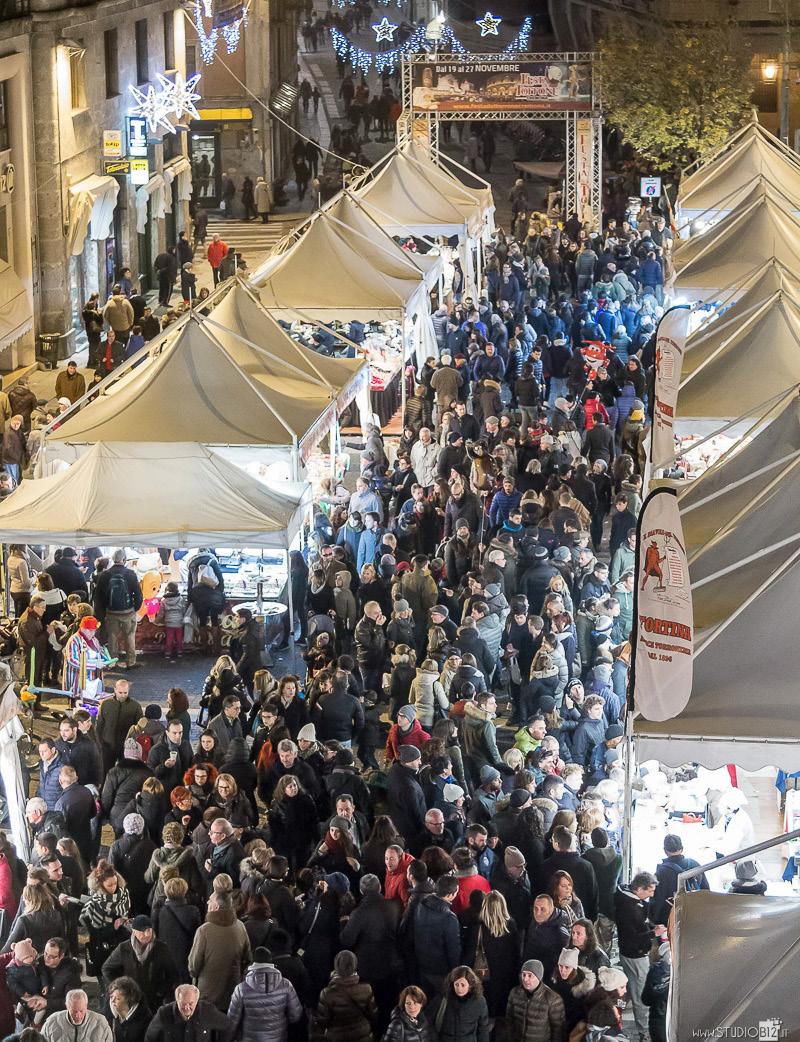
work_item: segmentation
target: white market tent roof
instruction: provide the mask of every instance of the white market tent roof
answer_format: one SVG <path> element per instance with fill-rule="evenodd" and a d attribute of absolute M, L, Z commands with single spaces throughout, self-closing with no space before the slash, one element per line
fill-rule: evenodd
<path fill-rule="evenodd" d="M 800 383 L 800 299 L 780 289 L 740 314 L 737 321 L 727 320 L 727 316 L 709 325 L 702 336 L 689 338 L 684 358 L 676 413 L 681 420 L 691 417 L 733 417 L 749 414 L 750 410 L 796 383 Z"/>
<path fill-rule="evenodd" d="M 676 294 L 707 300 L 716 298 L 722 288 L 743 281 L 755 267 L 768 264 L 774 257 L 792 272 L 797 270 L 800 253 L 800 219 L 791 214 L 791 203 L 780 191 L 760 181 L 735 210 L 702 235 L 693 237 L 676 248 L 674 255 L 676 273 L 671 290 Z"/>
<path fill-rule="evenodd" d="M 705 219 L 727 213 L 736 208 L 748 192 L 758 181 L 764 180 L 787 196 L 792 202 L 794 211 L 800 208 L 800 162 L 796 154 L 756 122 L 752 122 L 736 135 L 732 144 L 714 159 L 700 167 L 682 182 L 678 197 L 678 223 L 679 227 L 701 216 Z"/>
<path fill-rule="evenodd" d="M 678 1040 L 706 1037 L 757 1038 L 761 1022 L 778 1021 L 780 1038 L 787 1042 L 800 1040 L 800 1005 L 797 1000 L 800 977 L 798 969 L 797 898 L 715 893 L 706 890 L 681 894 L 676 897 L 672 939 L 673 960 L 669 1011 L 668 1038 Z"/>
<path fill-rule="evenodd" d="M 427 307 L 427 290 L 422 272 L 397 245 L 389 240 L 390 246 L 376 233 L 370 238 L 354 232 L 324 209 L 318 212 L 304 229 L 299 239 L 282 253 L 273 254 L 254 274 L 251 282 L 258 287 L 261 304 L 273 311 L 287 311 L 311 315 L 315 320 L 326 321 L 337 318 L 346 321 L 360 316 L 397 318 L 404 311 L 424 311 Z"/>
<path fill-rule="evenodd" d="M 797 620 L 800 609 L 800 461 L 796 460 L 787 467 L 781 481 L 765 489 L 746 514 L 694 553 L 690 565 L 695 625 L 694 681 L 689 702 L 678 716 L 662 722 L 647 721 L 640 716 L 633 721 L 639 760 L 655 759 L 672 766 L 694 761 L 712 769 L 732 762 L 749 771 L 775 765 L 790 771 L 800 769 L 800 704 L 796 677 L 800 674 L 800 643 L 797 639 Z"/>
<path fill-rule="evenodd" d="M 397 149 L 369 171 L 355 187 L 355 193 L 382 227 L 391 235 L 413 234 L 430 236 L 463 234 L 466 230 L 472 235 L 478 235 L 486 217 L 493 209 L 491 190 L 487 188 L 469 188 L 433 160 L 428 151 L 418 146 L 410 145 L 403 149 Z"/>
<path fill-rule="evenodd" d="M 150 355 L 115 382 L 110 382 L 102 395 L 70 416 L 48 436 L 48 442 L 88 443 L 107 442 L 155 443 L 193 441 L 214 445 L 290 445 L 314 438 L 330 411 L 349 402 L 368 369 L 361 360 L 337 360 L 324 358 L 298 344 L 266 313 L 245 285 L 232 283 L 229 291 L 208 318 L 194 314 L 156 347 Z"/>
<path fill-rule="evenodd" d="M 687 350 L 701 341 L 711 329 L 727 328 L 734 329 L 767 299 L 782 291 L 800 303 L 800 277 L 796 276 L 776 258 L 772 258 L 766 265 L 760 264 L 751 270 L 745 278 L 722 290 L 713 304 L 697 313 L 697 324 L 693 328 L 687 340 Z"/>
<path fill-rule="evenodd" d="M 774 482 L 783 481 L 800 458 L 800 400 L 795 390 L 767 412 L 755 425 L 755 432 L 739 440 L 696 480 L 678 492 L 685 547 L 690 556 L 754 505 Z"/>
<path fill-rule="evenodd" d="M 269 488 L 208 448 L 195 443 L 173 443 L 166 454 L 163 444 L 96 444 L 72 466 L 53 476 L 25 481 L 0 507 L 0 531 L 8 542 L 66 544 L 82 543 L 123 545 L 127 543 L 181 547 L 218 543 L 226 545 L 288 549 L 300 529 L 311 498 L 311 486 L 287 483 L 279 489 Z"/>

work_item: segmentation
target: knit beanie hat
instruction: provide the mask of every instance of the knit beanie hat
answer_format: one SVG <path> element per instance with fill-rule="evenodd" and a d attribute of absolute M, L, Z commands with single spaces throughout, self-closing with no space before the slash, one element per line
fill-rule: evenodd
<path fill-rule="evenodd" d="M 421 752 L 415 745 L 402 745 L 399 752 L 400 763 L 407 765 L 421 758 Z"/>
<path fill-rule="evenodd" d="M 125 759 L 138 760 L 142 760 L 142 751 L 141 746 L 137 743 L 135 739 L 131 738 L 124 741 L 123 756 Z"/>
<path fill-rule="evenodd" d="M 597 975 L 600 986 L 605 990 L 609 992 L 614 991 L 619 988 L 627 987 L 628 983 L 628 978 L 622 970 L 616 967 L 610 967 L 600 966 Z"/>
<path fill-rule="evenodd" d="M 521 972 L 528 972 L 533 974 L 541 981 L 544 977 L 544 971 L 542 962 L 538 960 L 532 959 L 524 962 L 521 968 Z"/>
<path fill-rule="evenodd" d="M 312 723 L 308 723 L 299 730 L 297 735 L 298 741 L 316 742 L 316 736 L 315 725 Z"/>
<path fill-rule="evenodd" d="M 563 948 L 558 959 L 558 965 L 569 967 L 572 969 L 577 969 L 579 964 L 578 959 L 579 954 L 577 949 L 573 948 Z"/>
<path fill-rule="evenodd" d="M 443 795 L 445 802 L 454 803 L 461 797 L 465 795 L 463 788 L 458 785 L 451 783 L 446 783 L 443 788 Z"/>
<path fill-rule="evenodd" d="M 514 846 L 508 846 L 505 851 L 504 856 L 504 863 L 506 867 L 518 868 L 526 866 L 526 859 L 520 850 Z"/>
<path fill-rule="evenodd" d="M 403 717 L 408 721 L 414 722 L 417 716 L 417 712 L 414 706 L 410 705 L 404 705 L 398 712 L 398 717 Z"/>

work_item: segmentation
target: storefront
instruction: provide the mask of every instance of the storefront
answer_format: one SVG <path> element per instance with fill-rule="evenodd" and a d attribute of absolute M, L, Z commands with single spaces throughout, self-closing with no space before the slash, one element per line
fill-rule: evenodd
<path fill-rule="evenodd" d="M 253 114 L 249 107 L 236 108 L 200 109 L 201 119 L 190 122 L 189 148 L 193 186 L 193 201 L 201 203 L 207 209 L 218 209 L 221 200 L 223 175 L 229 170 L 234 170 L 234 180 L 238 189 L 244 176 L 250 176 L 253 181 L 264 173 L 261 150 L 256 147 L 253 131 Z"/>

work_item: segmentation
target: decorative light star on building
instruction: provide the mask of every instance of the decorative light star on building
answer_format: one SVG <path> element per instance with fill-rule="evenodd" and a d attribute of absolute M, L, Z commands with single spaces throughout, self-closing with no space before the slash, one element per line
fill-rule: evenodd
<path fill-rule="evenodd" d="M 132 85 L 130 89 L 134 99 L 134 104 L 131 110 L 132 114 L 146 118 L 149 133 L 155 133 L 160 127 L 172 133 L 175 128 L 167 117 L 170 110 L 164 106 L 163 92 L 157 91 L 150 85 L 144 90 Z"/>
<path fill-rule="evenodd" d="M 481 30 L 481 37 L 489 35 L 498 35 L 498 28 L 502 20 L 493 16 L 488 10 L 482 19 L 475 21 Z"/>
<path fill-rule="evenodd" d="M 174 112 L 175 116 L 179 121 L 185 112 L 195 119 L 199 119 L 199 114 L 195 105 L 196 101 L 200 100 L 200 96 L 194 89 L 200 78 L 199 72 L 185 80 L 182 73 L 176 72 L 173 81 L 162 74 L 157 75 L 163 91 L 165 105 L 168 111 Z"/>
<path fill-rule="evenodd" d="M 393 36 L 399 25 L 389 22 L 385 15 L 380 22 L 372 25 L 372 27 L 376 34 L 376 42 L 386 41 L 393 42 Z"/>

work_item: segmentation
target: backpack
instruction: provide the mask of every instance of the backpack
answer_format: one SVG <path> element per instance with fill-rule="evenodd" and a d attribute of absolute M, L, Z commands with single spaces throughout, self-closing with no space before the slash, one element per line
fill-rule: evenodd
<path fill-rule="evenodd" d="M 110 576 L 107 591 L 107 610 L 113 612 L 125 612 L 133 609 L 134 605 L 126 574 L 118 573 Z"/>
<path fill-rule="evenodd" d="M 201 585 L 214 589 L 218 588 L 219 581 L 213 568 L 209 561 L 198 568 L 197 573 L 197 582 Z"/>

